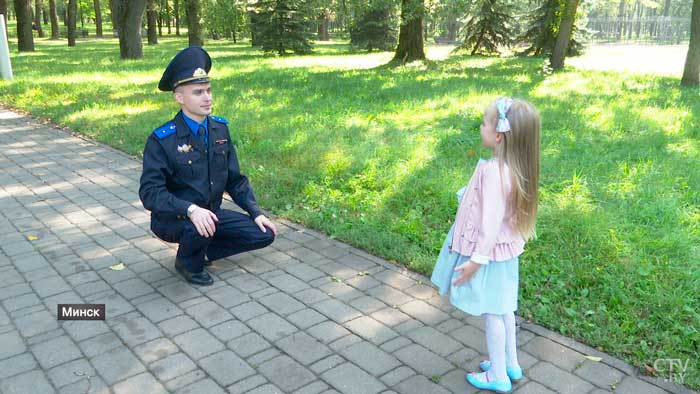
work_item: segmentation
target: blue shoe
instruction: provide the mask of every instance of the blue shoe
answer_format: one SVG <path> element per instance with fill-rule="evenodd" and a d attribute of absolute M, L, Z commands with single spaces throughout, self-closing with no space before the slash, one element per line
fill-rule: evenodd
<path fill-rule="evenodd" d="M 521 367 L 516 367 L 512 368 L 506 368 L 506 372 L 511 381 L 516 382 L 523 378 L 523 371 Z M 479 366 L 481 370 L 485 372 L 489 370 L 491 366 L 490 360 L 485 360 L 480 362 Z"/>
<path fill-rule="evenodd" d="M 476 377 L 477 375 L 473 373 L 466 374 L 466 380 L 473 386 L 479 389 L 488 390 L 500 393 L 508 393 L 512 391 L 512 384 L 509 378 L 503 380 L 482 382 Z M 487 380 L 488 378 L 488 374 L 486 374 Z"/>

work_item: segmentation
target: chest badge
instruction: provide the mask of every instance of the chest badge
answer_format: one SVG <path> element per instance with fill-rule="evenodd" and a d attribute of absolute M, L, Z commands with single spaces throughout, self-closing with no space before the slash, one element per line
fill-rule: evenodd
<path fill-rule="evenodd" d="M 188 144 L 178 145 L 177 148 L 178 152 L 183 153 L 188 153 L 192 151 L 193 149 L 194 148 L 190 145 Z"/>
<path fill-rule="evenodd" d="M 215 143 L 217 145 L 222 145 L 227 143 L 229 141 L 226 139 L 218 139 L 220 140 L 216 140 Z"/>

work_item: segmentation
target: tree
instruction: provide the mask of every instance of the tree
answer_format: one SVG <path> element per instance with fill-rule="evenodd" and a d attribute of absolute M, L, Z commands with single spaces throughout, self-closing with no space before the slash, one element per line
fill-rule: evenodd
<path fill-rule="evenodd" d="M 76 39 L 77 33 L 76 29 L 77 7 L 77 0 L 68 0 L 67 17 L 67 24 L 68 46 L 72 47 L 76 45 Z"/>
<path fill-rule="evenodd" d="M 202 46 L 203 44 L 202 28 L 200 19 L 201 17 L 201 9 L 199 0 L 185 0 L 187 9 L 188 34 L 189 44 L 191 46 Z"/>
<path fill-rule="evenodd" d="M 179 4 L 179 0 L 174 0 L 174 11 L 173 9 L 174 15 L 174 20 L 175 24 L 176 36 L 180 36 L 180 19 Z"/>
<path fill-rule="evenodd" d="M 15 13 L 17 21 L 18 50 L 21 52 L 30 51 L 34 51 L 34 45 L 32 29 L 32 5 L 31 0 L 14 0 Z"/>
<path fill-rule="evenodd" d="M 96 32 L 96 36 L 101 38 L 103 36 L 102 15 L 100 5 L 100 0 L 93 0 L 95 16 Z"/>
<path fill-rule="evenodd" d="M 147 25 L 148 45 L 157 45 L 158 41 L 156 28 L 158 11 L 157 8 L 156 0 L 147 0 Z"/>
<path fill-rule="evenodd" d="M 554 47 L 559 26 L 561 22 L 562 11 L 565 4 L 562 0 L 546 0 L 530 14 L 527 30 L 517 38 L 518 42 L 530 46 L 521 53 L 524 55 L 551 55 Z M 575 38 L 579 28 L 574 25 L 566 56 L 573 56 L 580 55 L 583 51 L 583 44 Z"/>
<path fill-rule="evenodd" d="M 404 63 L 411 62 L 417 60 L 425 60 L 424 44 L 423 39 L 423 17 L 425 12 L 423 0 L 402 0 L 401 11 L 401 24 L 399 34 L 399 41 L 395 53 L 394 60 L 398 60 Z"/>
<path fill-rule="evenodd" d="M 566 5 L 562 17 L 554 48 L 550 60 L 550 64 L 553 70 L 561 70 L 564 66 L 565 56 L 567 52 L 575 21 L 576 11 L 580 0 L 566 0 Z"/>
<path fill-rule="evenodd" d="M 498 54 L 501 46 L 511 46 L 513 42 L 511 35 L 512 18 L 510 14 L 511 10 L 507 3 L 497 0 L 482 0 L 476 12 L 466 23 L 464 27 L 464 40 L 460 47 L 462 49 L 471 50 L 471 56 L 480 53 L 487 55 Z"/>
<path fill-rule="evenodd" d="M 396 21 L 392 14 L 392 3 L 381 0 L 375 0 L 353 24 L 350 30 L 351 44 L 352 46 L 365 49 L 370 53 L 373 49 L 386 50 L 390 50 L 395 47 L 397 39 L 397 31 L 395 27 Z"/>
<path fill-rule="evenodd" d="M 34 27 L 37 29 L 38 37 L 42 38 L 45 37 L 45 34 L 42 27 L 42 21 L 41 17 L 42 11 L 42 1 L 40 0 L 36 0 L 35 2 L 34 23 Z"/>
<path fill-rule="evenodd" d="M 312 51 L 311 43 L 309 38 L 310 34 L 307 27 L 309 20 L 309 10 L 304 6 L 308 3 L 304 0 L 265 0 L 257 3 L 254 12 L 258 14 L 255 18 L 256 25 L 251 27 L 257 37 L 255 37 L 265 52 L 275 52 L 280 55 L 285 55 L 290 50 L 297 54 L 306 54 Z"/>
<path fill-rule="evenodd" d="M 56 0 L 49 0 L 49 10 L 51 25 L 51 40 L 58 40 L 60 37 L 60 32 L 59 28 L 57 11 L 56 6 Z"/>
<path fill-rule="evenodd" d="M 141 22 L 143 18 L 146 5 L 146 0 L 113 0 L 114 15 L 117 25 L 120 48 L 120 54 L 122 59 L 135 59 L 142 58 L 143 54 L 141 30 Z"/>
<path fill-rule="evenodd" d="M 330 12 L 327 8 L 323 8 L 319 16 L 318 21 L 318 41 L 330 41 L 329 28 L 329 24 Z"/>
<path fill-rule="evenodd" d="M 700 0 L 694 0 L 693 2 L 691 14 L 691 32 L 689 48 L 685 64 L 684 71 L 681 82 L 682 86 L 695 86 L 700 85 Z"/>

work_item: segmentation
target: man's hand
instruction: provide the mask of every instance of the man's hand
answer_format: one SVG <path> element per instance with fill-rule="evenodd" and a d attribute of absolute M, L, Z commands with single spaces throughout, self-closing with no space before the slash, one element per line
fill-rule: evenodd
<path fill-rule="evenodd" d="M 265 215 L 258 215 L 254 220 L 254 221 L 258 226 L 263 233 L 267 233 L 267 228 L 271 229 L 274 235 L 277 236 L 277 229 L 274 223 L 268 219 Z"/>
<path fill-rule="evenodd" d="M 197 206 L 190 216 L 190 220 L 194 225 L 200 235 L 207 238 L 213 236 L 216 230 L 215 222 L 218 222 L 218 217 L 212 212 L 204 208 L 198 207 Z"/>
<path fill-rule="evenodd" d="M 461 271 L 460 275 L 452 282 L 453 286 L 459 286 L 469 281 L 476 272 L 481 266 L 480 264 L 469 261 L 456 267 L 455 267 L 454 271 L 457 272 Z"/>

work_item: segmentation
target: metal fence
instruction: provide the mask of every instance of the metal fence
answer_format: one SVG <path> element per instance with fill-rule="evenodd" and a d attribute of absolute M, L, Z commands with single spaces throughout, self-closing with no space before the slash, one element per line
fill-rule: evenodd
<path fill-rule="evenodd" d="M 681 44 L 687 42 L 690 36 L 690 17 L 667 17 L 659 16 L 657 17 L 631 18 L 605 17 L 588 19 L 586 27 L 590 39 L 594 41 L 606 41 L 610 42 L 621 41 L 646 42 L 664 44 Z"/>

